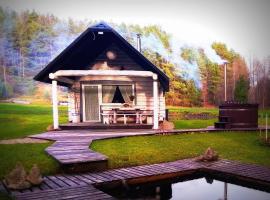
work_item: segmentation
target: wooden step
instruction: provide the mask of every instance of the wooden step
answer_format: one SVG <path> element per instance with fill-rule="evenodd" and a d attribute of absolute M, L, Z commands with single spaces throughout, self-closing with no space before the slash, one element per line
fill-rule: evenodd
<path fill-rule="evenodd" d="M 231 117 L 229 116 L 219 116 L 219 122 L 231 122 Z"/>
<path fill-rule="evenodd" d="M 215 128 L 220 129 L 227 129 L 231 128 L 231 126 L 230 122 L 215 122 Z"/>

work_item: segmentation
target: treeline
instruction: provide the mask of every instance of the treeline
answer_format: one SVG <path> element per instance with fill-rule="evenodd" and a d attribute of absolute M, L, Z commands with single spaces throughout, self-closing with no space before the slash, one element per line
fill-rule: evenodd
<path fill-rule="evenodd" d="M 249 97 L 249 101 L 257 103 L 259 103 L 262 108 L 270 107 L 270 56 L 268 56 L 268 57 L 262 60 L 256 59 L 252 59 L 251 57 L 250 63 L 251 61 L 250 74 L 250 82 Z"/>
<path fill-rule="evenodd" d="M 92 20 L 80 21 L 76 21 L 72 19 L 64 20 L 50 14 L 44 15 L 31 11 L 17 12 L 0 7 L 0 98 L 9 98 L 24 95 L 30 96 L 37 95 L 50 99 L 50 94 L 47 90 L 43 89 L 31 78 L 43 68 L 81 33 L 89 26 L 98 22 Z M 168 34 L 158 26 L 154 25 L 142 27 L 137 25 L 117 24 L 110 23 L 119 33 L 133 45 L 136 46 L 136 33 L 142 33 L 142 46 L 143 54 L 152 62 L 166 73 L 170 79 L 170 90 L 167 94 L 167 101 L 168 105 L 185 106 L 216 105 L 224 100 L 224 66 L 216 62 L 207 54 L 203 48 L 191 47 L 180 45 L 178 49 L 172 48 L 173 36 Z M 239 54 L 227 48 L 225 44 L 219 43 L 213 43 L 212 48 L 219 57 L 228 62 L 227 67 L 227 78 L 228 86 L 227 95 L 229 100 L 234 100 L 245 101 L 249 100 L 259 102 L 265 106 L 269 106 L 270 96 L 265 95 L 269 89 L 269 59 L 262 61 L 254 59 L 252 71 L 249 70 L 245 61 Z M 197 79 L 187 78 L 180 62 L 186 62 L 192 69 L 196 68 L 198 72 Z"/>
<path fill-rule="evenodd" d="M 52 15 L 41 15 L 33 11 L 27 11 L 19 13 L 6 9 L 0 8 L 0 61 L 1 73 L 2 75 L 0 79 L 0 98 L 6 98 L 15 97 L 23 95 L 32 96 L 38 91 L 37 83 L 32 80 L 33 76 L 38 73 L 41 69 L 74 39 L 86 26 L 84 23 L 75 23 L 73 20 L 63 21 Z M 47 90 L 43 90 L 45 93 L 39 94 L 49 99 L 50 97 Z"/>
<path fill-rule="evenodd" d="M 195 62 L 198 66 L 201 83 L 201 87 L 202 99 L 203 105 L 217 105 L 224 101 L 225 97 L 224 76 L 225 65 L 226 65 L 227 81 L 227 100 L 232 100 L 244 102 L 248 102 L 249 80 L 249 73 L 247 65 L 244 59 L 237 53 L 232 50 L 229 50 L 225 44 L 216 42 L 212 44 L 212 47 L 215 51 L 223 60 L 223 64 L 218 64 L 210 60 L 206 55 L 202 48 L 196 49 L 189 47 L 182 48 L 182 53 L 181 55 L 183 59 L 190 63 Z"/>

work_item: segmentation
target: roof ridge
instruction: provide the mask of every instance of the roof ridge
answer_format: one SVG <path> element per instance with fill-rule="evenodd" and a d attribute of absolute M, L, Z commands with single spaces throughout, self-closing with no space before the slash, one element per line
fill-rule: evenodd
<path fill-rule="evenodd" d="M 98 22 L 100 23 L 96 23 L 96 24 L 89 27 L 91 29 L 108 29 L 112 30 L 112 26 L 111 28 L 106 22 L 102 21 Z"/>

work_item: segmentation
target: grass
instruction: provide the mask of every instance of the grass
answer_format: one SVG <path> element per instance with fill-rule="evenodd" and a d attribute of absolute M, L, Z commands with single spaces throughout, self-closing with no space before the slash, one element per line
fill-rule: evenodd
<path fill-rule="evenodd" d="M 201 113 L 209 113 L 214 115 L 218 115 L 218 108 L 214 107 L 180 107 L 172 106 L 168 106 L 169 112 L 181 112 L 196 113 L 196 114 Z"/>
<path fill-rule="evenodd" d="M 48 125 L 52 124 L 52 109 L 50 105 L 20 105 L 16 104 L 0 103 L 0 124 L 1 130 L 0 135 L 0 139 L 7 139 L 25 137 L 25 136 L 45 131 Z M 59 106 L 60 123 L 67 123 L 67 108 L 63 106 Z"/>
<path fill-rule="evenodd" d="M 96 141 L 92 143 L 91 148 L 96 151 L 103 153 L 109 157 L 109 168 L 115 168 L 139 165 L 164 162 L 193 157 L 200 155 L 209 146 L 217 150 L 222 158 L 240 161 L 246 163 L 252 163 L 270 167 L 270 148 L 267 146 L 262 144 L 259 139 L 258 133 L 250 132 L 215 132 L 211 133 L 202 133 L 177 135 L 159 136 L 145 136 L 129 137 Z"/>
<path fill-rule="evenodd" d="M 209 146 L 211 146 L 218 150 L 224 158 L 239 160 L 245 162 L 255 163 L 270 166 L 270 159 L 265 159 L 270 157 L 269 148 L 261 145 L 256 134 L 252 133 L 237 133 L 233 134 L 225 133 L 212 133 L 210 134 L 191 134 L 185 135 L 133 137 L 110 140 L 98 141 L 94 142 L 92 146 L 94 149 L 109 156 L 110 160 L 110 167 L 116 167 L 163 162 L 196 156 Z M 1 128 L 0 135 L 0 139 L 18 138 L 45 131 L 47 126 L 52 123 L 51 105 L 24 105 L 0 103 L 0 124 Z M 43 150 L 52 143 L 45 144 L 22 144 L 0 145 L 0 179 L 17 164 L 18 161 L 22 162 L 26 169 L 30 169 L 34 163 L 39 165 L 43 174 L 53 174 L 59 172 L 59 165 L 50 157 Z M 176 128 L 197 128 L 206 127 L 213 124 L 216 119 L 208 120 L 179 120 L 175 121 Z M 170 109 L 177 109 L 180 111 L 201 112 L 203 111 L 216 112 L 214 108 L 178 108 L 174 107 Z M 67 120 L 67 107 L 60 107 L 60 123 L 65 123 Z"/>
<path fill-rule="evenodd" d="M 191 120 L 181 119 L 173 121 L 176 129 L 180 129 L 199 128 L 205 128 L 209 126 L 213 126 L 214 124 L 214 122 L 218 121 L 218 118 L 212 118 L 214 119 L 200 120 Z M 208 108 L 202 107 L 177 107 L 169 106 L 169 112 L 191 113 L 195 114 L 202 113 L 207 113 L 218 116 L 218 108 L 212 107 Z M 259 113 L 258 124 L 264 126 L 266 122 L 265 121 L 265 117 L 267 113 L 268 115 L 268 126 L 270 127 L 270 108 L 262 110 L 263 109 L 259 109 Z"/>
<path fill-rule="evenodd" d="M 178 120 L 174 121 L 175 129 L 183 129 L 200 128 L 205 128 L 209 126 L 213 126 L 216 121 L 218 120 L 215 119 L 210 119 L 206 120 Z"/>
<path fill-rule="evenodd" d="M 44 149 L 50 145 L 51 145 L 51 143 L 48 143 L 44 144 L 20 144 L 4 145 L 0 145 L 0 153 L 1 157 L 0 168 L 0 179 L 2 179 L 8 172 L 14 168 L 17 162 L 21 162 L 27 171 L 31 168 L 33 164 L 38 164 L 41 170 L 42 174 L 46 175 L 47 174 L 53 174 L 59 172 L 59 166 L 56 161 L 51 158 L 50 156 L 45 153 Z"/>
<path fill-rule="evenodd" d="M 48 125 L 52 124 L 52 109 L 50 105 L 23 105 L 4 103 L 0 103 L 0 127 L 1 125 L 0 139 L 8 139 L 24 137 L 33 134 L 39 133 L 45 131 Z M 213 125 L 217 119 L 211 119 L 207 120 L 178 120 L 174 121 L 176 129 L 203 128 Z M 202 113 L 209 113 L 217 115 L 218 113 L 218 108 L 210 108 L 194 107 L 190 108 L 182 107 L 169 107 L 170 112 L 179 112 Z M 59 106 L 60 119 L 60 123 L 67 123 L 67 108 L 63 106 Z M 269 110 L 259 111 L 260 115 L 267 113 L 270 119 L 270 108 Z M 259 118 L 259 124 L 264 125 L 265 123 L 265 118 Z M 268 122 L 270 125 L 270 120 L 269 118 Z"/>
<path fill-rule="evenodd" d="M 218 107 L 185 107 L 171 106 L 166 107 L 168 108 L 170 112 L 180 112 L 197 113 L 210 113 L 216 115 L 218 115 L 219 109 L 218 111 Z M 267 113 L 270 118 L 270 108 L 266 108 L 264 109 L 259 109 L 259 115 L 264 115 Z"/>
<path fill-rule="evenodd" d="M 267 114 L 269 119 L 270 117 L 270 108 L 268 108 L 263 110 L 261 109 L 259 110 L 259 114 L 265 117 L 266 113 Z"/>

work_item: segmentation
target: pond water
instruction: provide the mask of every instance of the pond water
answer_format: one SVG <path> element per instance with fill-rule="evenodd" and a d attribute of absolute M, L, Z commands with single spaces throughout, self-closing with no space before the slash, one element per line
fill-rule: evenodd
<path fill-rule="evenodd" d="M 227 183 L 209 178 L 200 178 L 196 179 L 179 182 L 169 182 L 167 181 L 148 184 L 144 184 L 133 186 L 123 185 L 119 187 L 107 189 L 101 188 L 102 190 L 119 199 L 157 199 L 188 200 L 270 200 L 270 193 L 241 186 L 233 184 Z"/>
<path fill-rule="evenodd" d="M 270 193 L 265 192 L 240 186 L 233 184 L 225 183 L 221 181 L 215 180 L 214 179 L 212 183 L 208 183 L 205 178 L 198 179 L 189 181 L 172 184 L 172 198 L 169 199 L 183 199 L 206 200 L 211 200 L 209 199 L 217 200 L 221 200 L 225 199 L 230 200 L 270 200 Z"/>

